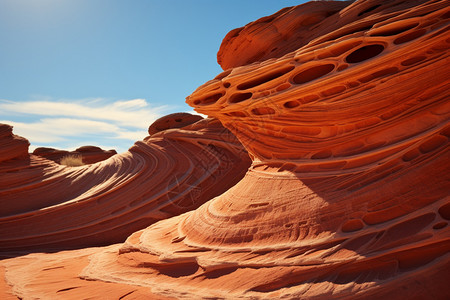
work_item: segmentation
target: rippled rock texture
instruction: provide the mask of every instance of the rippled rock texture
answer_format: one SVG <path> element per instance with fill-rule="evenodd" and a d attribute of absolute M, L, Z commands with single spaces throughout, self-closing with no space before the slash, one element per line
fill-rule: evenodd
<path fill-rule="evenodd" d="M 196 208 L 211 198 L 223 192 L 242 178 L 250 163 L 247 153 L 233 135 L 221 125 L 218 120 L 204 119 L 181 129 L 173 129 L 162 131 L 143 141 L 139 141 L 125 153 L 115 155 L 99 163 L 76 167 L 65 167 L 38 156 L 26 154 L 28 142 L 24 139 L 12 135 L 10 125 L 1 125 L 0 129 L 4 133 L 0 141 L 3 150 L 13 151 L 19 156 L 0 162 L 0 250 L 17 250 L 82 247 L 109 244 L 122 241 L 130 234 L 155 222 Z"/>
<path fill-rule="evenodd" d="M 28 270 L 27 257 L 5 260 L 6 277 L 20 295 L 39 293 L 77 298 L 89 284 L 115 283 L 115 287 L 127 286 L 138 293 L 145 287 L 157 295 L 186 299 L 214 298 L 237 299 L 449 299 L 450 263 L 449 138 L 450 78 L 448 65 L 450 40 L 449 27 L 450 8 L 447 1 L 358 1 L 353 3 L 345 2 L 312 3 L 282 10 L 274 15 L 254 22 L 226 37 L 218 54 L 224 68 L 232 67 L 197 89 L 186 101 L 199 112 L 217 118 L 238 137 L 251 155 L 253 162 L 245 177 L 232 188 L 193 211 L 163 220 L 132 234 L 125 243 L 90 251 L 90 261 L 83 270 L 70 268 L 71 259 L 60 260 L 70 254 L 62 253 L 35 258 L 43 263 L 32 271 L 36 274 L 46 269 L 45 275 L 34 277 L 25 288 L 17 283 L 20 274 Z M 74 281 L 49 289 L 37 287 L 44 278 L 57 278 L 69 270 Z M 232 47 L 233 39 L 245 41 L 254 47 L 247 51 Z M 255 44 L 266 32 L 271 40 Z M 279 50 L 271 51 L 271 44 L 280 45 Z"/>

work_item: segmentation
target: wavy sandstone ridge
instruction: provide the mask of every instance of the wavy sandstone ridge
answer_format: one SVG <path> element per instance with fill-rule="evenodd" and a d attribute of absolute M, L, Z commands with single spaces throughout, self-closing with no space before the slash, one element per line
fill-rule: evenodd
<path fill-rule="evenodd" d="M 248 155 L 233 135 L 216 120 L 205 119 L 184 128 L 163 131 L 143 141 L 138 142 L 126 152 L 95 164 L 78 167 L 65 167 L 35 155 L 26 155 L 13 149 L 25 144 L 27 152 L 28 141 L 14 137 L 12 144 L 11 126 L 1 125 L 0 130 L 5 133 L 1 139 L 2 149 L 13 151 L 22 155 L 2 162 L 0 169 L 0 250 L 17 250 L 82 247 L 109 244 L 122 241 L 130 234 L 157 221 L 194 209 L 212 197 L 221 193 L 241 179 L 249 165 Z"/>
<path fill-rule="evenodd" d="M 400 1 L 384 6 L 382 1 L 355 2 L 329 18 L 340 28 L 310 41 L 304 41 L 305 46 L 278 58 L 229 70 L 197 89 L 186 101 L 200 112 L 216 117 L 239 138 L 253 158 L 253 165 L 242 181 L 228 191 L 194 211 L 166 220 L 133 234 L 119 250 L 108 250 L 94 255 L 89 266 L 82 273 L 83 278 L 149 286 L 155 291 L 181 298 L 211 297 L 250 298 L 364 299 L 386 297 L 393 299 L 443 299 L 449 297 L 448 289 L 450 260 L 450 243 L 448 221 L 450 217 L 448 155 L 450 80 L 448 70 L 450 36 L 448 30 L 449 7 L 445 1 L 415 2 L 416 6 L 405 8 Z"/>
<path fill-rule="evenodd" d="M 237 52 L 224 41 L 218 54 L 229 58 L 228 66 L 234 66 L 197 89 L 186 101 L 198 111 L 217 118 L 238 137 L 252 156 L 253 162 L 245 177 L 235 186 L 193 211 L 161 221 L 131 235 L 124 244 L 91 250 L 83 256 L 78 252 L 28 256 L 4 261 L 6 277 L 16 295 L 57 296 L 76 299 L 108 284 L 107 296 L 124 299 L 138 297 L 144 292 L 181 299 L 435 299 L 450 299 L 448 287 L 450 260 L 449 138 L 450 78 L 448 70 L 450 36 L 448 21 L 450 10 L 447 1 L 369 1 L 326 5 L 341 10 L 333 14 L 317 9 L 312 18 L 316 23 L 293 22 L 292 16 L 308 20 L 308 7 L 316 8 L 316 4 L 294 7 L 250 24 L 239 31 L 242 39 L 259 29 L 258 36 L 305 24 L 311 33 L 300 42 L 280 32 L 280 51 L 261 58 L 253 53 L 270 51 L 271 40 L 253 47 L 246 58 L 246 51 Z M 72 267 L 74 256 L 81 256 L 84 269 Z M 21 274 L 39 274 L 21 282 Z M 298 46 L 289 52 L 291 42 Z"/>

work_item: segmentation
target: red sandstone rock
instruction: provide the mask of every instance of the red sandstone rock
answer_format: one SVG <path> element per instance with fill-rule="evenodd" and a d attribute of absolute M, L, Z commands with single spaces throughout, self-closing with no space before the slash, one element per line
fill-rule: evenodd
<path fill-rule="evenodd" d="M 16 135 L 12 134 L 12 126 L 5 124 L 0 124 L 0 139 L 2 142 L 0 149 L 0 163 L 12 159 L 24 159 L 28 157 L 28 151 L 29 143 L 26 139 Z"/>
<path fill-rule="evenodd" d="M 181 128 L 194 123 L 204 118 L 198 115 L 194 115 L 187 113 L 173 113 L 162 117 L 158 119 L 149 126 L 148 132 L 150 136 L 158 132 L 163 131 L 169 129 L 177 128 Z"/>
<path fill-rule="evenodd" d="M 72 262 L 84 252 L 71 252 L 6 259 L 0 263 L 6 269 L 6 279 L 15 294 L 22 297 L 37 294 L 44 298 L 63 293 L 66 298 L 80 298 L 87 284 L 94 290 L 107 283 L 114 287 L 150 288 L 153 294 L 184 299 L 214 298 L 243 299 L 449 299 L 450 238 L 449 157 L 448 139 L 450 135 L 449 117 L 450 77 L 448 70 L 450 36 L 449 25 L 450 8 L 447 1 L 357 1 L 311 27 L 310 31 L 326 30 L 321 24 L 333 23 L 329 30 L 303 43 L 290 53 L 282 53 L 261 63 L 246 59 L 235 64 L 253 63 L 224 72 L 195 91 L 186 101 L 199 112 L 216 117 L 239 138 L 254 160 L 245 177 L 235 186 L 193 211 L 161 221 L 131 235 L 124 244 L 85 251 L 91 261 L 82 260 L 83 270 Z M 59 281 L 51 285 L 41 284 L 47 279 L 61 278 L 66 271 L 72 281 Z M 284 9 L 275 19 L 280 24 L 291 18 Z M 35 275 L 28 286 L 23 277 L 27 272 Z M 123 293 L 111 290 L 109 296 L 118 297 Z M 30 262 L 37 262 L 33 269 Z"/>
<path fill-rule="evenodd" d="M 139 141 L 125 153 L 115 155 L 104 161 L 94 164 L 77 167 L 65 167 L 43 158 L 34 155 L 21 159 L 3 161 L 0 168 L 0 250 L 19 250 L 80 247 L 109 244 L 122 241 L 130 234 L 155 222 L 196 208 L 207 200 L 223 192 L 241 179 L 249 165 L 248 155 L 232 134 L 222 126 L 218 120 L 205 119 L 192 125 L 179 129 L 161 132 L 143 142 Z M 11 136 L 7 135 L 0 142 L 2 149 L 15 149 L 25 141 L 15 138 L 17 143 L 10 143 Z M 92 148 L 79 148 L 79 152 L 91 152 Z M 12 128 L 4 126 L 0 128 Z"/>
<path fill-rule="evenodd" d="M 243 27 L 232 30 L 225 37 L 218 52 L 217 57 L 218 62 L 224 70 L 252 63 L 282 56 L 300 48 L 313 39 L 338 28 L 343 24 L 336 22 L 337 14 L 340 10 L 352 3 L 352 1 L 314 1 L 297 6 L 285 8 L 272 15 L 261 18 Z M 329 17 L 335 14 L 335 17 Z"/>

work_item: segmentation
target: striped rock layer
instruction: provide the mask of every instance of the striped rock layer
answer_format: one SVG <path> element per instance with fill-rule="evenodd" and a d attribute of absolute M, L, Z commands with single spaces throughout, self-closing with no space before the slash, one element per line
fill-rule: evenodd
<path fill-rule="evenodd" d="M 62 253 L 5 260 L 6 278 L 16 295 L 62 296 L 76 299 L 98 286 L 112 284 L 107 293 L 125 299 L 138 298 L 146 287 L 149 300 L 155 295 L 182 299 L 449 299 L 450 261 L 449 135 L 450 84 L 449 59 L 449 26 L 450 8 L 447 1 L 394 1 L 368 0 L 352 2 L 321 2 L 287 8 L 232 32 L 225 38 L 218 55 L 219 61 L 226 70 L 196 90 L 186 101 L 199 112 L 217 118 L 238 137 L 252 158 L 252 165 L 243 179 L 234 186 L 197 209 L 156 223 L 131 235 L 125 243 L 89 251 L 90 262 L 83 261 L 84 269 L 69 267 L 77 253 Z M 28 271 L 42 275 L 29 278 L 29 284 L 18 284 L 20 275 Z M 55 278 L 67 278 L 66 284 L 57 282 Z M 235 45 L 248 42 L 246 49 Z M 25 262 L 36 261 L 35 267 Z"/>
<path fill-rule="evenodd" d="M 25 139 L 13 136 L 11 126 L 0 125 L 0 142 L 6 153 L 17 153 L 17 158 L 9 157 L 0 163 L 0 251 L 13 250 L 17 251 L 55 248 L 62 249 L 110 244 L 124 241 L 128 235 L 155 222 L 196 208 L 211 198 L 223 192 L 241 179 L 249 165 L 248 155 L 233 135 L 215 119 L 205 119 L 181 129 L 164 130 L 143 141 L 139 141 L 126 152 L 97 163 L 78 167 L 65 167 L 37 155 L 27 155 L 28 143 Z M 22 145 L 22 153 L 14 149 Z"/>

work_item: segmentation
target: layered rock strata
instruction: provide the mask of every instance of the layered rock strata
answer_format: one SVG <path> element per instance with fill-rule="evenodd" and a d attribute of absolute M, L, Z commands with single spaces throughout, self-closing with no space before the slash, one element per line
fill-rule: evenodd
<path fill-rule="evenodd" d="M 354 3 L 324 20 L 316 28 L 329 22 L 337 23 L 337 29 L 314 39 L 302 41 L 303 46 L 285 55 L 226 71 L 196 90 L 186 101 L 199 112 L 217 118 L 239 138 L 253 158 L 253 164 L 243 180 L 226 192 L 191 212 L 166 220 L 133 234 L 119 250 L 105 251 L 93 256 L 90 264 L 82 273 L 83 278 L 134 284 L 138 282 L 162 293 L 169 290 L 178 298 L 214 297 L 224 298 L 377 299 L 388 297 L 392 299 L 446 299 L 450 265 L 449 196 L 449 115 L 450 79 L 448 71 L 450 37 L 448 27 L 449 8 L 445 1 L 405 3 L 392 1 L 385 8 L 382 1 L 363 1 Z"/>
<path fill-rule="evenodd" d="M 0 142 L 7 158 L 0 163 L 0 250 L 27 250 L 82 247 L 109 244 L 122 241 L 130 234 L 155 222 L 196 208 L 207 200 L 223 192 L 241 179 L 249 165 L 248 155 L 233 135 L 215 119 L 205 119 L 183 128 L 163 131 L 143 141 L 139 141 L 125 153 L 115 155 L 99 163 L 77 167 L 65 167 L 39 156 L 27 154 L 28 141 L 11 135 L 12 128 L 7 125 L 1 125 L 2 138 Z M 7 156 L 12 152 L 16 153 L 16 157 Z"/>
<path fill-rule="evenodd" d="M 90 261 L 72 282 L 55 284 L 50 290 L 36 285 L 45 275 L 36 276 L 28 286 L 20 285 L 19 274 L 26 271 L 25 258 L 5 260 L 6 277 L 16 295 L 56 295 L 57 290 L 67 298 L 77 298 L 88 283 L 124 285 L 134 289 L 149 288 L 153 294 L 184 299 L 448 299 L 450 256 L 449 139 L 450 79 L 448 70 L 450 38 L 449 25 L 450 8 L 447 1 L 370 1 L 327 3 L 341 10 L 310 24 L 306 22 L 308 37 L 289 40 L 289 35 L 275 35 L 281 51 L 270 51 L 270 41 L 255 45 L 248 53 L 228 46 L 226 38 L 218 55 L 227 59 L 224 68 L 233 67 L 197 89 L 186 101 L 199 112 L 217 118 L 239 138 L 251 155 L 253 162 L 245 177 L 232 188 L 193 211 L 162 221 L 132 234 L 126 242 L 90 252 Z M 308 19 L 308 8 L 322 4 L 310 4 L 282 10 L 275 15 L 252 23 L 232 34 L 227 39 L 269 35 L 281 28 L 296 28 L 304 22 L 290 23 L 298 18 Z M 32 272 L 37 275 L 45 268 L 47 278 L 57 278 L 72 261 L 57 263 L 60 254 L 54 254 Z M 318 20 L 316 10 L 311 20 Z"/>

